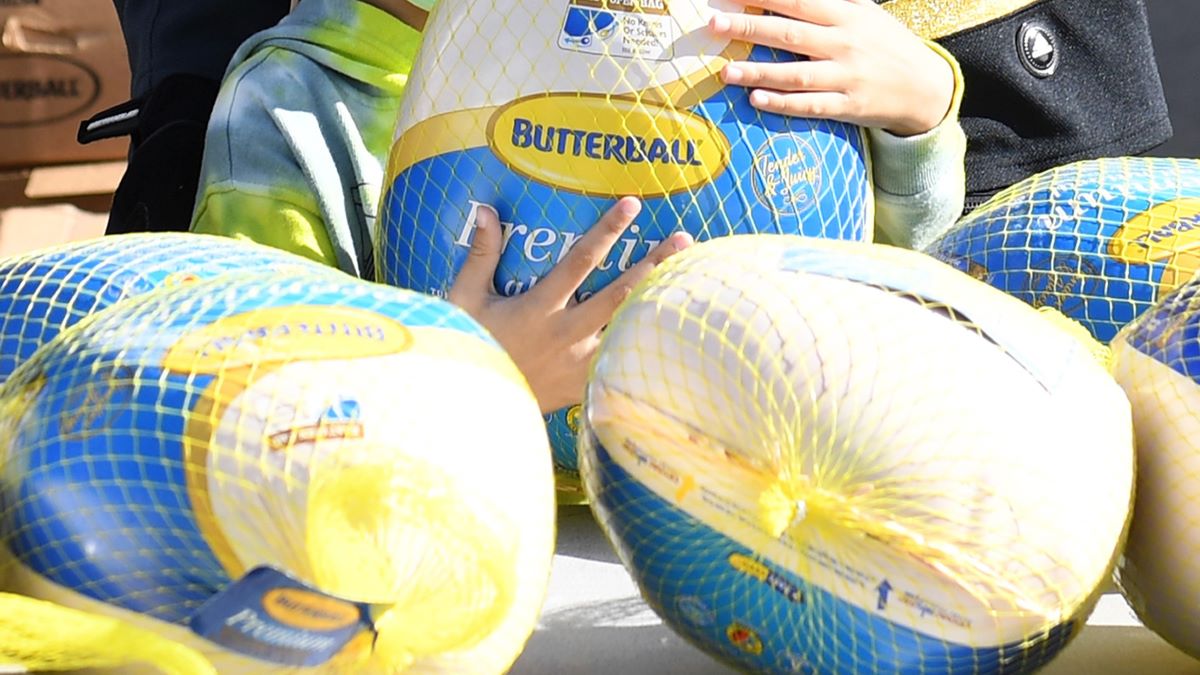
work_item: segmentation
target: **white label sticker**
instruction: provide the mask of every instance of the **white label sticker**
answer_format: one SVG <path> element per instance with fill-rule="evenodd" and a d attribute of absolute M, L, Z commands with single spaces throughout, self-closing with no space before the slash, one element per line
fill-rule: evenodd
<path fill-rule="evenodd" d="M 559 34 L 558 45 L 562 49 L 584 53 L 634 59 L 639 58 L 662 61 L 674 58 L 673 45 L 678 38 L 679 30 L 674 20 L 669 14 L 664 0 L 572 0 L 568 6 L 562 29 Z"/>

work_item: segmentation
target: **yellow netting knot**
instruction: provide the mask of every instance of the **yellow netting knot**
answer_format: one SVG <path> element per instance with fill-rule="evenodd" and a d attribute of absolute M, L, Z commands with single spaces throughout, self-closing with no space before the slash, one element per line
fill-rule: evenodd
<path fill-rule="evenodd" d="M 308 553 L 317 585 L 323 590 L 351 600 L 373 603 L 378 609 L 371 667 L 397 673 L 419 658 L 468 648 L 494 631 L 508 613 L 517 591 L 516 534 L 512 526 L 483 505 L 475 502 L 441 470 L 421 460 L 389 453 L 354 461 L 354 453 L 340 452 L 313 471 L 309 486 Z"/>
<path fill-rule="evenodd" d="M 790 489 L 782 482 L 777 482 L 772 484 L 760 494 L 758 514 L 762 528 L 773 538 L 779 538 L 796 523 L 801 521 L 807 516 L 807 507 L 804 501 L 795 497 L 794 490 Z"/>

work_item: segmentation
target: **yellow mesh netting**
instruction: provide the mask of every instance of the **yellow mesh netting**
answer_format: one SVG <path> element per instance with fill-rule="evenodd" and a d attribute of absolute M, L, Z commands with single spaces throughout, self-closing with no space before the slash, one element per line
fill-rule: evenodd
<path fill-rule="evenodd" d="M 348 464 L 343 468 L 318 474 L 310 485 L 309 555 L 317 584 L 342 597 L 387 603 L 376 624 L 386 640 L 377 641 L 376 648 L 384 653 L 380 661 L 402 664 L 479 641 L 499 625 L 513 602 L 516 551 L 514 525 L 488 513 L 482 505 L 468 503 L 449 478 L 433 468 L 402 460 L 383 463 L 377 459 L 349 463 L 344 455 L 325 460 Z M 412 550 L 427 551 L 426 556 L 412 557 Z"/>
<path fill-rule="evenodd" d="M 1196 560 L 1200 553 L 1197 520 L 1200 515 L 1196 486 L 1200 471 L 1200 452 L 1196 452 L 1200 429 L 1200 350 L 1198 282 L 1193 278 L 1126 327 L 1113 339 L 1114 375 L 1127 394 L 1132 405 L 1138 452 L 1137 494 L 1129 542 L 1118 569 L 1120 587 L 1141 620 L 1170 643 L 1196 658 L 1200 658 L 1200 613 L 1194 600 L 1200 589 Z"/>
<path fill-rule="evenodd" d="M 1134 462 L 1128 402 L 1105 368 L 1102 348 L 1071 321 L 1041 313 L 920 254 L 884 247 L 758 235 L 710 242 L 675 256 L 634 293 L 606 330 L 584 406 L 581 459 L 586 489 L 604 528 L 652 606 L 675 630 L 711 654 L 747 670 L 763 672 L 1027 672 L 1051 660 L 1080 628 L 1113 568 L 1129 517 Z"/>
<path fill-rule="evenodd" d="M 1109 367 L 1130 401 L 1137 448 L 1137 494 L 1127 547 L 1118 569 L 1120 585 L 1129 603 L 1147 626 L 1187 653 L 1200 656 L 1200 619 L 1191 602 L 1200 585 L 1190 572 L 1200 546 L 1191 535 L 1196 521 L 1192 482 L 1200 473 L 1193 439 L 1200 433 L 1194 363 L 1197 335 L 1194 329 L 1196 274 L 1200 267 L 1200 162 L 1194 159 L 1117 157 L 1077 162 L 1046 171 L 1008 188 L 961 221 L 928 249 L 931 255 L 1042 310 L 1044 315 L 1077 334 L 1083 330 L 1112 348 L 1091 347 L 1099 361 Z"/>
<path fill-rule="evenodd" d="M 717 12 L 759 12 L 727 0 L 622 1 L 566 0 L 559 2 L 440 0 L 428 22 L 398 118 L 375 237 L 378 278 L 388 283 L 444 296 L 466 256 L 479 212 L 494 208 L 503 227 L 506 246 L 495 277 L 496 291 L 511 296 L 528 290 L 552 269 L 619 196 L 639 196 L 643 211 L 575 294 L 581 301 L 616 279 L 674 231 L 685 230 L 700 240 L 732 234 L 771 232 L 869 241 L 874 230 L 870 170 L 863 133 L 851 124 L 762 113 L 749 104 L 749 88 L 723 85 L 719 74 L 727 62 L 745 60 L 773 62 L 796 60 L 790 53 L 716 38 L 706 24 Z M 577 406 L 550 415 L 548 425 L 565 500 L 579 497 L 575 447 Z"/>
<path fill-rule="evenodd" d="M 335 672 L 500 672 L 513 662 L 533 627 L 545 588 L 553 545 L 553 487 L 544 422 L 522 376 L 501 349 L 465 313 L 431 297 L 300 268 L 200 280 L 123 300 L 65 329 L 16 369 L 0 389 L 0 536 L 4 590 L 59 605 L 8 598 L 0 637 L 11 636 L 0 656 L 25 665 L 66 669 L 144 660 L 172 673 Z M 58 635 L 40 634 L 51 620 L 64 628 Z M 461 424 L 460 405 L 471 411 L 475 424 Z"/>
<path fill-rule="evenodd" d="M 300 268 L 319 273 L 328 269 L 303 258 L 257 244 L 218 237 L 180 233 L 159 233 L 112 236 L 60 245 L 0 260 L 0 382 L 7 378 L 13 370 L 59 332 L 91 314 L 124 300 L 161 287 L 169 287 L 247 270 L 264 271 Z"/>
<path fill-rule="evenodd" d="M 1107 369 L 1112 365 L 1112 350 L 1096 340 L 1082 323 L 1068 317 L 1058 310 L 1052 307 L 1043 306 L 1038 309 L 1039 313 L 1051 323 L 1078 340 L 1090 351 L 1094 359 L 1101 365 Z"/>
<path fill-rule="evenodd" d="M 1050 169 L 1009 187 L 967 216 L 926 249 L 929 254 L 1036 307 L 1051 307 L 1082 323 L 1097 339 L 1108 343 L 1118 330 L 1196 273 L 1200 264 L 1200 159 L 1117 157 L 1077 162 Z"/>

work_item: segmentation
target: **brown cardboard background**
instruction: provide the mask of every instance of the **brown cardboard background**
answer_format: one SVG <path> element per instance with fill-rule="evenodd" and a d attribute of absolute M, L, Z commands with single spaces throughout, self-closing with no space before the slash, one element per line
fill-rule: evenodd
<path fill-rule="evenodd" d="M 70 242 L 103 236 L 107 215 L 82 210 L 70 204 L 55 204 L 51 205 L 13 208 L 0 211 L 0 259 Z"/>
<path fill-rule="evenodd" d="M 0 168 L 121 159 L 127 155 L 128 138 L 109 139 L 82 146 L 75 139 L 80 122 L 94 113 L 129 99 L 130 76 L 125 46 L 113 3 L 107 0 L 28 0 L 27 4 L 0 5 Z"/>
<path fill-rule="evenodd" d="M 0 259 L 54 245 L 103 235 L 114 191 L 124 171 L 125 161 L 113 161 L 82 164 L 60 165 L 0 171 Z"/>

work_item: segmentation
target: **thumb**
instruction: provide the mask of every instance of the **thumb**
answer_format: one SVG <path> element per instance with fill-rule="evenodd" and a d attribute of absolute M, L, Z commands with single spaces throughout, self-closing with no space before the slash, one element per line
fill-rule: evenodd
<path fill-rule="evenodd" d="M 494 293 L 494 278 L 501 254 L 502 240 L 498 217 L 495 211 L 490 207 L 480 207 L 477 211 L 474 230 L 468 255 L 448 294 L 448 300 L 466 309 L 470 309 L 478 306 Z"/>

